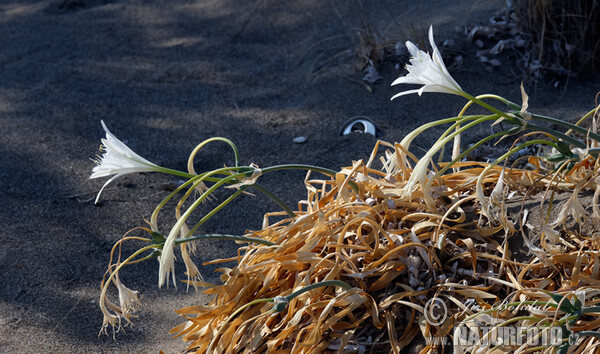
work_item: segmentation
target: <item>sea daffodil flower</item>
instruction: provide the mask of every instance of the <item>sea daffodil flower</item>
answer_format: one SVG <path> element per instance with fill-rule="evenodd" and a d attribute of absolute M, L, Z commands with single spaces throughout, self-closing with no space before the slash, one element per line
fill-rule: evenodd
<path fill-rule="evenodd" d="M 406 46 L 411 55 L 410 64 L 406 64 L 408 74 L 395 80 L 391 85 L 404 84 L 414 84 L 423 85 L 421 88 L 404 91 L 392 96 L 392 100 L 401 96 L 416 93 L 420 95 L 424 92 L 434 92 L 455 94 L 460 95 L 463 91 L 456 81 L 452 77 L 449 73 L 443 61 L 440 53 L 434 41 L 433 34 L 433 29 L 430 25 L 429 32 L 429 40 L 434 53 L 431 55 L 419 49 L 414 43 L 407 41 Z"/>
<path fill-rule="evenodd" d="M 103 121 L 101 121 L 102 126 L 106 133 L 106 139 L 101 139 L 102 143 L 102 149 L 104 153 L 93 169 L 90 179 L 98 178 L 113 175 L 102 187 L 98 193 L 95 202 L 97 203 L 104 188 L 117 178 L 124 175 L 134 173 L 160 171 L 163 169 L 155 164 L 148 161 L 137 154 L 110 132 Z"/>

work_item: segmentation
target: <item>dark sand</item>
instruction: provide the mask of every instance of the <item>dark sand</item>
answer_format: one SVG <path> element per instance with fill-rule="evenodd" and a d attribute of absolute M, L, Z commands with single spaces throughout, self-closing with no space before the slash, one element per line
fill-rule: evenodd
<path fill-rule="evenodd" d="M 155 174 L 135 175 L 120 178 L 105 191 L 99 206 L 90 201 L 105 180 L 88 180 L 103 132 L 99 120 L 104 120 L 114 134 L 145 158 L 164 166 L 185 170 L 186 157 L 197 143 L 212 136 L 226 136 L 238 144 L 244 165 L 253 162 L 262 167 L 284 163 L 306 163 L 337 169 L 369 155 L 376 139 L 368 135 L 337 136 L 341 124 L 351 116 L 367 115 L 381 127 L 383 141 L 399 141 L 407 132 L 428 121 L 455 115 L 465 102 L 459 97 L 437 94 L 414 95 L 390 102 L 390 96 L 402 89 L 389 84 L 402 73 L 393 57 L 387 57 L 382 66 L 383 79 L 372 85 L 372 94 L 360 82 L 357 33 L 367 23 L 392 45 L 397 41 L 425 39 L 428 25 L 434 24 L 437 42 L 452 38 L 466 62 L 452 73 L 465 90 L 474 94 L 494 92 L 520 102 L 519 79 L 512 74 L 513 63 L 490 73 L 472 57 L 476 50 L 455 27 L 485 23 L 504 1 L 428 1 L 418 6 L 411 1 L 374 1 L 362 4 L 367 16 L 362 16 L 357 1 L 242 1 L 220 0 L 194 1 L 106 1 L 98 0 L 34 1 L 1 1 L 0 6 L 0 303 L 0 353 L 33 352 L 179 352 L 186 346 L 167 332 L 182 321 L 173 311 L 187 305 L 206 302 L 205 296 L 180 288 L 157 289 L 158 262 L 152 261 L 125 269 L 121 278 L 128 287 L 139 290 L 142 300 L 134 326 L 113 336 L 97 336 L 103 319 L 97 304 L 100 284 L 112 245 L 130 228 L 143 225 L 156 204 L 168 194 L 163 185 L 179 179 Z M 529 90 L 531 110 L 574 121 L 593 106 L 597 82 L 570 82 L 567 91 L 550 87 Z M 263 196 L 244 196 L 204 226 L 202 232 L 240 233 L 261 227 L 263 213 L 279 209 Z M 263 177 L 261 182 L 292 205 L 304 197 L 303 172 L 286 172 Z M 233 161 L 225 144 L 214 144 L 199 153 L 197 169 L 216 168 Z M 235 255 L 236 245 L 225 241 L 202 243 L 198 262 Z M 206 280 L 216 282 L 215 265 L 202 268 Z M 415 144 L 426 149 L 438 132 L 431 132 Z M 292 138 L 302 135 L 309 138 L 306 144 L 294 144 Z M 177 262 L 178 278 L 183 279 L 183 263 Z"/>

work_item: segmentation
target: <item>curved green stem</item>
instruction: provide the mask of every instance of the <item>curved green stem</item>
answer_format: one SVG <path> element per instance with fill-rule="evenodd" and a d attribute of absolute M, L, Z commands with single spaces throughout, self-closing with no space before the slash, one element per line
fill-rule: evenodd
<path fill-rule="evenodd" d="M 192 234 L 203 224 L 210 218 L 228 204 L 240 194 L 248 187 L 246 186 L 241 186 L 235 193 L 230 196 L 220 204 L 208 213 L 192 228 L 186 236 L 187 237 Z M 184 213 L 183 217 L 187 218 Z M 188 212 L 185 213 L 189 216 Z"/>
<path fill-rule="evenodd" d="M 337 280 L 327 280 L 329 281 L 324 281 L 317 283 L 312 284 L 298 290 L 290 295 L 286 296 L 287 300 L 290 301 L 296 297 L 304 293 L 320 287 L 332 286 L 336 286 L 340 287 L 344 290 L 348 290 L 352 288 L 350 285 L 343 281 Z"/>
<path fill-rule="evenodd" d="M 521 144 L 513 148 L 488 165 L 479 177 L 481 179 L 490 167 L 496 166 L 496 165 L 518 151 L 519 151 L 528 146 L 538 144 L 543 144 L 548 145 L 554 148 L 558 147 L 556 144 L 547 140 L 537 139 L 539 140 L 532 140 Z"/>
<path fill-rule="evenodd" d="M 177 239 L 175 240 L 175 244 L 179 244 L 197 240 L 208 239 L 218 239 L 235 241 L 239 241 L 251 243 L 255 243 L 262 244 L 268 246 L 272 246 L 276 245 L 275 243 L 270 241 L 255 237 L 225 234 L 205 234 L 201 235 L 197 235 L 189 237 Z"/>
<path fill-rule="evenodd" d="M 413 170 L 417 170 L 420 164 L 426 164 L 432 159 L 433 155 L 449 142 L 457 135 L 474 126 L 483 122 L 494 119 L 498 119 L 496 115 L 489 116 L 485 116 L 477 119 L 461 127 L 442 139 L 437 141 L 427 152 L 424 158 L 419 161 Z M 412 173 L 410 178 L 411 180 L 416 173 Z"/>
<path fill-rule="evenodd" d="M 171 200 L 174 196 L 193 183 L 204 181 L 216 182 L 215 186 L 221 186 L 224 180 L 230 184 L 236 182 L 235 178 L 231 178 L 232 174 L 224 178 L 213 178 L 209 176 L 217 174 L 225 174 L 232 171 L 244 171 L 234 175 L 238 177 L 246 177 L 255 170 L 247 166 L 238 166 L 236 167 L 225 167 L 198 175 L 187 174 L 180 171 L 172 171 L 178 172 L 180 176 L 184 176 L 190 179 L 184 183 L 162 200 L 153 212 L 151 219 L 151 223 L 155 224 L 158 214 L 164 205 Z M 300 164 L 286 164 L 267 167 L 261 170 L 263 174 L 266 173 L 281 170 L 292 169 L 313 170 L 335 178 L 337 172 L 332 170 L 316 166 Z M 252 186 L 273 200 L 277 204 L 291 217 L 295 216 L 294 212 L 280 199 L 262 186 L 255 183 Z M 358 194 L 358 187 L 355 182 L 349 181 L 350 187 Z M 214 186 L 205 192 L 212 193 L 215 189 Z"/>
<path fill-rule="evenodd" d="M 460 161 L 472 151 L 488 141 L 500 136 L 505 135 L 510 135 L 515 133 L 520 129 L 517 127 L 513 127 L 513 128 L 493 134 L 482 139 L 464 151 L 454 159 L 443 167 L 433 176 L 432 180 L 435 180 L 445 173 L 449 169 L 456 163 Z"/>
<path fill-rule="evenodd" d="M 511 109 L 515 110 L 520 111 L 521 107 L 517 104 L 506 99 L 500 96 L 493 94 L 483 94 L 481 95 L 475 96 L 476 99 L 481 100 L 488 98 L 495 99 L 507 105 Z M 460 111 L 459 116 L 463 115 L 470 106 L 475 103 L 475 101 L 469 100 L 464 106 L 462 110 Z"/>
<path fill-rule="evenodd" d="M 589 336 L 593 337 L 600 338 L 600 332 L 594 331 L 581 331 L 576 333 L 575 333 L 578 337 L 585 336 Z"/>
<path fill-rule="evenodd" d="M 292 209 L 282 200 L 265 188 L 259 184 L 255 183 L 251 186 L 255 189 L 259 191 L 265 195 L 270 198 L 277 204 L 286 212 L 288 216 L 292 218 L 296 216 Z"/>
<path fill-rule="evenodd" d="M 190 179 L 177 188 L 161 201 L 157 206 L 153 212 L 151 216 L 151 225 L 156 225 L 159 212 L 173 197 L 193 183 L 197 182 L 201 182 L 208 179 L 211 176 L 215 174 L 226 173 L 236 170 L 241 169 L 238 167 L 225 167 L 220 169 L 219 169 L 208 172 L 198 175 L 191 175 Z M 216 179 L 216 182 L 220 181 L 223 179 Z"/>
<path fill-rule="evenodd" d="M 570 144 L 583 149 L 587 146 L 584 142 L 578 140 L 572 137 L 548 128 L 540 126 L 536 124 L 532 123 L 528 123 L 525 129 L 536 131 L 536 130 L 545 132 Z"/>
<path fill-rule="evenodd" d="M 501 111 L 485 102 L 484 101 L 465 92 L 461 92 L 460 95 L 470 100 L 494 113 L 498 114 L 498 115 L 503 117 L 509 121 L 512 124 L 520 125 L 515 117 L 511 116 L 507 113 Z M 509 101 L 507 101 L 503 103 L 507 103 Z"/>
<path fill-rule="evenodd" d="M 551 117 L 536 114 L 532 114 L 532 118 L 537 120 L 551 123 L 562 126 L 568 128 L 573 131 L 575 131 L 585 136 L 588 136 L 593 139 L 600 142 L 600 135 L 582 127 L 578 126 L 579 122 L 575 124 L 567 122 L 566 121 Z"/>
<path fill-rule="evenodd" d="M 286 164 L 284 165 L 280 165 L 272 166 L 262 169 L 263 174 L 274 171 L 283 170 L 297 169 L 304 170 L 309 170 L 321 173 L 331 177 L 336 177 L 337 172 L 329 169 L 316 166 L 301 164 Z M 357 184 L 353 181 L 349 181 L 349 184 L 355 193 L 358 193 L 359 189 Z"/>
<path fill-rule="evenodd" d="M 450 127 L 446 129 L 446 131 L 442 134 L 440 136 L 436 142 L 441 140 L 448 136 L 450 133 L 457 130 L 457 126 L 459 130 L 461 125 L 468 121 L 472 121 L 478 119 L 486 117 L 487 118 L 493 119 L 497 119 L 500 117 L 496 114 L 492 115 L 484 116 L 466 116 L 462 119 L 453 123 Z"/>
<path fill-rule="evenodd" d="M 211 142 L 217 141 L 221 141 L 227 143 L 232 149 L 234 153 L 235 163 L 236 168 L 239 164 L 239 153 L 237 148 L 235 144 L 230 140 L 226 138 L 222 137 L 213 137 L 203 141 L 194 148 L 188 160 L 188 169 L 193 170 L 193 159 L 198 151 L 207 144 Z"/>
<path fill-rule="evenodd" d="M 412 141 L 420 134 L 426 130 L 434 127 L 440 125 L 444 124 L 451 123 L 462 120 L 466 118 L 470 118 L 475 119 L 483 117 L 482 115 L 477 115 L 463 116 L 459 116 L 443 119 L 427 123 L 415 129 L 405 136 L 400 143 L 405 149 L 409 148 Z"/>
<path fill-rule="evenodd" d="M 599 107 L 597 107 L 588 112 L 574 124 L 577 126 L 578 126 L 591 116 L 595 114 L 598 111 Z"/>

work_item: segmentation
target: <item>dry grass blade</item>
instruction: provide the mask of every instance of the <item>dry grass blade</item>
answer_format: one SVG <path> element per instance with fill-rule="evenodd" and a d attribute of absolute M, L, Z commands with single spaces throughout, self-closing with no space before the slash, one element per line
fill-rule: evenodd
<path fill-rule="evenodd" d="M 370 168 L 378 151 L 373 152 L 367 165 L 361 161 L 341 170 L 333 180 L 306 179 L 307 199 L 300 202 L 296 217 L 271 223 L 269 217 L 283 215 L 277 212 L 266 216 L 262 228 L 250 235 L 274 242 L 275 246 L 249 245 L 242 248 L 237 268 L 223 270 L 222 283 L 205 291 L 215 296 L 209 305 L 188 307 L 179 311 L 188 321 L 172 330 L 190 343 L 189 351 L 240 352 L 284 352 L 304 353 L 328 350 L 381 350 L 399 352 L 417 337 L 446 337 L 465 318 L 492 313 L 498 321 L 511 321 L 523 325 L 561 323 L 566 315 L 543 290 L 557 292 L 573 300 L 575 289 L 585 286 L 585 308 L 593 308 L 599 300 L 592 298 L 600 293 L 600 248 L 596 236 L 582 236 L 572 228 L 561 230 L 562 251 L 543 259 L 536 257 L 515 259 L 509 249 L 511 231 L 482 216 L 482 202 L 476 195 L 475 183 L 484 170 L 489 171 L 481 180 L 484 194 L 491 195 L 502 173 L 505 189 L 523 196 L 523 188 L 541 192 L 544 186 L 561 189 L 569 186 L 596 189 L 595 184 L 583 182 L 593 179 L 593 173 L 566 176 L 559 181 L 545 176 L 541 170 L 530 171 L 492 167 L 484 163 L 458 163 L 459 171 L 443 175 L 433 183 L 434 206 L 427 206 L 422 189 L 416 188 L 407 196 L 405 189 L 411 167 L 402 149 L 396 146 L 393 154 L 387 154 L 397 167 L 395 175 Z M 306 286 L 329 280 L 341 280 L 353 286 L 350 290 L 328 287 L 316 288 L 294 298 L 282 312 L 275 312 L 273 302 L 256 300 L 287 296 Z M 532 311 L 528 319 L 518 320 L 518 311 L 511 307 L 495 310 L 502 303 L 537 301 L 555 304 L 547 311 Z M 434 326 L 427 321 L 428 301 L 434 297 L 443 301 L 447 311 L 445 321 Z M 583 332 L 600 328 L 599 311 L 582 314 L 570 330 Z M 499 216 L 506 207 L 506 195 L 497 188 L 492 207 Z M 588 348 L 598 346 L 596 337 L 586 337 L 579 346 Z M 351 193 L 347 186 L 350 180 L 358 185 L 358 193 Z M 426 351 L 438 348 L 440 344 L 427 342 Z M 476 304 L 480 310 L 475 310 L 466 304 Z M 532 242 L 539 244 L 534 235 L 530 235 Z"/>

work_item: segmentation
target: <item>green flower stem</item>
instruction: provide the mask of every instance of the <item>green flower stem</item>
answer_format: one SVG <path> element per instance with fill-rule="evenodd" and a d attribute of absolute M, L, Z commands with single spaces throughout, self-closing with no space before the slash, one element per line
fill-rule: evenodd
<path fill-rule="evenodd" d="M 583 314 L 589 313 L 600 312 L 600 306 L 594 306 L 592 307 L 584 308 L 582 311 Z"/>
<path fill-rule="evenodd" d="M 600 332 L 594 331 L 581 331 L 576 333 L 575 334 L 579 337 L 586 336 L 597 337 L 595 338 L 600 338 Z"/>
<path fill-rule="evenodd" d="M 186 236 L 187 238 L 191 235 L 202 225 L 215 214 L 228 204 L 240 194 L 248 187 L 246 186 L 242 186 L 234 193 L 225 200 L 202 218 L 189 232 Z M 187 220 L 187 217 L 184 213 L 184 216 Z M 196 201 L 194 204 L 197 206 Z M 185 213 L 189 216 L 188 212 Z M 207 191 L 205 194 L 209 192 Z"/>
<path fill-rule="evenodd" d="M 495 120 L 499 117 L 496 115 L 490 115 L 488 116 L 484 116 L 480 118 L 476 119 L 454 131 L 442 139 L 438 140 L 434 145 L 430 151 L 434 150 L 431 156 L 440 148 L 445 145 L 453 139 L 456 135 L 460 134 L 466 130 L 471 128 L 476 125 L 490 120 Z M 438 146 L 438 148 L 434 147 Z"/>
<path fill-rule="evenodd" d="M 443 134 L 442 133 L 436 142 L 436 143 L 447 137 L 449 133 L 450 134 L 458 129 L 460 129 L 461 125 L 468 121 L 472 121 L 478 119 L 486 117 L 488 117 L 491 119 L 498 119 L 499 117 L 498 115 L 494 114 L 495 115 L 481 116 L 482 115 L 476 116 L 466 116 L 460 120 L 456 121 L 448 128 L 446 130 Z"/>
<path fill-rule="evenodd" d="M 509 121 L 512 124 L 520 125 L 515 117 L 511 116 L 507 113 L 501 111 L 481 100 L 476 97 L 472 96 L 465 92 L 461 92 L 460 95 L 471 101 L 472 101 L 494 113 L 498 114 L 498 115 L 503 117 Z"/>
<path fill-rule="evenodd" d="M 483 116 L 465 116 L 465 118 L 458 121 L 457 121 L 448 128 L 441 136 L 441 138 L 445 137 L 453 131 L 455 131 L 457 127 L 460 128 L 460 124 L 461 125 L 468 121 L 473 121 L 474 119 L 483 118 L 488 118 L 496 120 L 499 118 L 499 115 L 495 114 L 491 115 Z"/>
<path fill-rule="evenodd" d="M 472 151 L 480 146 L 486 142 L 500 136 L 505 135 L 510 135 L 515 133 L 520 129 L 517 127 L 513 127 L 513 128 L 493 134 L 482 139 L 464 151 L 458 156 L 453 160 L 440 169 L 434 176 L 431 180 L 435 180 L 445 173 L 449 169 L 456 163 L 460 161 Z"/>
<path fill-rule="evenodd" d="M 461 127 L 442 139 L 437 141 L 427 152 L 423 159 L 422 159 L 416 164 L 418 165 L 422 163 L 428 163 L 428 161 L 432 160 L 434 154 L 438 151 L 443 147 L 457 135 L 474 126 L 483 122 L 498 118 L 495 114 L 490 116 L 484 116 L 473 121 Z"/>
<path fill-rule="evenodd" d="M 595 114 L 597 112 L 598 108 L 595 108 L 593 109 L 587 113 L 574 124 L 577 126 L 578 126 L 591 116 Z"/>
<path fill-rule="evenodd" d="M 255 183 L 251 186 L 255 189 L 259 191 L 265 195 L 270 198 L 277 204 L 287 213 L 289 217 L 293 217 L 292 218 L 296 216 L 292 209 L 284 202 L 279 198 L 268 190 L 259 184 Z"/>
<path fill-rule="evenodd" d="M 532 123 L 528 123 L 526 128 L 533 131 L 537 131 L 536 130 L 548 133 L 555 137 L 560 139 L 582 149 L 586 148 L 586 144 L 583 142 L 576 139 L 572 137 L 548 128 L 540 126 L 536 124 Z"/>
<path fill-rule="evenodd" d="M 178 239 L 175 240 L 175 244 L 179 244 L 197 240 L 208 239 L 217 239 L 237 241 L 262 244 L 268 246 L 272 246 L 276 245 L 275 243 L 270 241 L 255 237 L 241 236 L 237 235 L 223 234 L 204 234 L 202 235 L 197 235 L 189 237 Z"/>
<path fill-rule="evenodd" d="M 156 258 L 159 254 L 155 252 L 159 252 L 155 250 L 154 252 L 144 257 L 133 261 L 129 261 L 130 266 L 132 264 L 138 263 L 151 259 Z M 156 249 L 160 249 L 160 245 L 155 244 L 151 246 Z"/>
<path fill-rule="evenodd" d="M 492 94 L 482 94 L 484 95 L 480 95 L 476 96 L 477 99 L 481 99 L 488 98 L 495 99 L 507 105 L 511 109 L 518 110 L 522 109 L 520 105 L 502 97 L 498 95 Z"/>
<path fill-rule="evenodd" d="M 512 102 L 500 96 L 493 94 L 483 94 L 475 97 L 476 99 L 481 100 L 488 98 L 495 99 L 507 105 L 510 109 L 518 111 L 520 111 L 521 107 L 515 103 Z M 468 100 L 470 101 L 466 103 L 463 108 L 459 114 L 459 116 L 462 116 L 466 111 L 475 101 Z"/>
<path fill-rule="evenodd" d="M 551 146 L 555 148 L 557 147 L 557 145 L 547 140 L 537 139 L 539 140 L 533 140 L 523 143 L 512 149 L 488 165 L 480 175 L 479 180 L 483 178 L 489 169 L 497 165 L 504 160 L 516 152 L 528 146 L 538 144 L 543 144 Z"/>
<path fill-rule="evenodd" d="M 232 313 L 223 324 L 221 328 L 225 328 L 223 327 L 240 313 L 247 308 L 253 305 L 260 303 L 270 302 L 274 302 L 274 298 L 268 298 L 266 299 L 257 299 L 250 302 L 242 306 Z M 221 332 L 220 329 L 219 332 Z"/>
<path fill-rule="evenodd" d="M 563 120 L 558 119 L 551 117 L 544 116 L 542 115 L 532 114 L 532 118 L 537 120 L 551 123 L 562 126 L 568 128 L 573 131 L 575 131 L 585 136 L 588 136 L 593 139 L 600 142 L 600 135 L 592 132 L 582 127 L 578 126 L 579 122 L 575 124 L 570 123 Z M 583 117 L 585 118 L 587 116 L 587 115 Z"/>
<path fill-rule="evenodd" d="M 201 182 L 205 180 L 214 174 L 227 173 L 233 170 L 239 170 L 239 167 L 226 167 L 219 169 L 215 170 L 205 173 L 198 175 L 189 175 L 190 179 L 184 183 L 172 192 L 160 202 L 153 212 L 151 216 L 151 224 L 156 225 L 157 218 L 160 211 L 173 197 L 193 183 L 197 182 Z M 222 181 L 222 177 L 216 180 L 216 182 Z"/>
<path fill-rule="evenodd" d="M 225 183 L 230 184 L 240 181 L 245 177 L 249 177 L 253 173 L 255 169 L 247 166 L 239 166 L 237 167 L 227 167 L 215 170 L 198 175 L 187 174 L 190 179 L 184 183 L 166 197 L 155 209 L 151 217 L 151 224 L 155 225 L 159 212 L 175 195 L 193 183 L 198 183 L 207 180 L 216 174 L 224 174 L 234 171 L 241 171 L 216 180 L 215 184 L 202 194 L 202 196 L 194 202 L 182 217 L 185 220 L 198 205 L 202 201 L 215 190 Z M 316 171 L 335 178 L 336 172 L 332 170 L 311 165 L 297 164 L 288 164 L 272 166 L 261 170 L 263 174 L 275 171 L 291 169 L 298 169 Z M 199 221 L 190 232 L 188 235 L 192 235 L 199 227 L 223 207 L 240 194 L 245 187 L 240 189 Z M 260 185 L 253 184 L 252 186 L 272 199 L 285 210 L 287 214 L 291 217 L 295 216 L 292 210 L 281 200 Z M 357 194 L 359 189 L 355 182 L 349 180 L 349 185 Z"/>
<path fill-rule="evenodd" d="M 453 131 L 457 131 L 461 128 L 461 124 L 462 124 L 470 120 L 471 120 L 475 119 L 470 117 L 465 117 L 465 118 L 458 121 L 457 121 L 453 124 L 440 136 L 436 142 L 436 143 L 443 139 L 449 134 Z M 438 161 L 442 163 L 445 146 L 444 144 L 440 150 L 439 158 Z M 499 116 L 495 114 L 493 115 L 485 116 L 486 117 L 494 117 L 494 119 L 500 118 L 499 117 Z M 456 136 L 460 136 L 460 133 L 458 134 L 453 135 L 454 139 Z M 479 116 L 479 118 L 483 118 L 484 116 Z"/>
<path fill-rule="evenodd" d="M 159 167 L 159 172 L 160 172 L 173 175 L 190 179 L 191 178 L 195 177 L 196 176 L 182 171 L 172 169 L 163 167 Z"/>
<path fill-rule="evenodd" d="M 211 142 L 217 141 L 221 141 L 226 143 L 230 145 L 234 153 L 235 159 L 235 166 L 237 167 L 239 164 L 239 153 L 237 148 L 235 144 L 230 140 L 226 138 L 222 137 L 214 137 L 207 139 L 202 142 L 196 146 L 190 155 L 190 159 L 188 161 L 188 166 L 193 163 L 193 158 L 200 149 L 207 144 Z"/>
<path fill-rule="evenodd" d="M 238 166 L 236 167 L 227 167 L 215 170 L 198 175 L 194 175 L 175 170 L 165 169 L 165 172 L 188 178 L 190 179 L 180 186 L 162 201 L 156 208 L 152 215 L 151 220 L 156 220 L 158 214 L 164 205 L 186 187 L 195 182 L 209 181 L 217 183 L 207 191 L 210 195 L 216 188 L 213 187 L 222 185 L 224 183 L 232 184 L 240 180 L 244 177 L 250 176 L 254 169 L 246 166 Z M 265 168 L 261 170 L 263 174 L 274 171 L 290 169 L 299 169 L 316 171 L 335 178 L 336 172 L 332 170 L 311 165 L 297 164 L 288 164 L 286 165 L 278 165 Z M 291 217 L 295 216 L 294 212 L 284 202 L 262 186 L 255 183 L 253 187 L 273 200 L 277 204 Z M 224 178 L 213 178 L 212 175 L 219 174 L 225 174 L 232 171 L 244 171 L 234 175 L 229 175 Z M 349 181 L 350 187 L 358 194 L 358 186 L 353 181 Z M 238 176 L 235 178 L 230 178 L 233 176 Z"/>
<path fill-rule="evenodd" d="M 286 164 L 284 165 L 278 165 L 265 168 L 261 170 L 264 173 L 262 174 L 274 171 L 294 169 L 307 170 L 318 172 L 335 178 L 337 172 L 329 169 L 310 165 L 300 164 Z M 359 189 L 355 182 L 349 180 L 349 184 L 355 193 L 358 193 Z"/>
<path fill-rule="evenodd" d="M 458 116 L 439 120 L 427 123 L 415 129 L 408 134 L 403 139 L 400 144 L 404 147 L 408 149 L 408 144 L 417 136 L 422 133 L 426 130 L 436 126 L 444 124 L 451 123 L 462 120 L 466 118 L 470 118 L 475 119 L 483 117 L 482 115 L 471 115 L 469 116 Z"/>
<path fill-rule="evenodd" d="M 296 297 L 304 293 L 320 287 L 332 286 L 336 286 L 340 287 L 344 290 L 348 290 L 352 288 L 350 285 L 343 281 L 337 280 L 327 280 L 329 281 L 324 281 L 317 283 L 312 284 L 298 290 L 290 295 L 286 296 L 288 302 L 292 300 Z"/>

